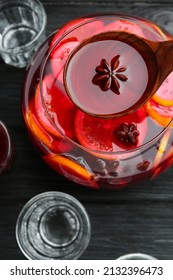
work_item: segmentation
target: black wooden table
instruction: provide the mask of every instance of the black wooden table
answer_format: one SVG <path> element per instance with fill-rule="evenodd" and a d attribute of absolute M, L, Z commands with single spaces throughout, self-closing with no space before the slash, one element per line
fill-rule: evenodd
<path fill-rule="evenodd" d="M 28 137 L 21 114 L 21 105 L 20 101 L 22 80 L 26 69 L 18 69 L 5 65 L 1 60 L 0 65 L 0 119 L 8 126 L 15 148 L 15 160 L 12 168 L 9 173 L 0 177 L 0 259 L 25 259 L 16 242 L 15 235 L 15 228 L 17 216 L 26 202 L 35 195 L 47 191 L 62 191 L 70 194 L 76 197 L 85 207 L 90 217 L 92 228 L 92 232 L 90 244 L 81 259 L 115 259 L 123 254 L 134 252 L 140 252 L 149 254 L 159 259 L 173 259 L 173 167 L 154 181 L 142 183 L 130 188 L 117 191 L 97 191 L 78 185 L 67 180 L 54 172 L 43 162 L 31 143 Z M 173 5 L 172 0 L 168 1 L 160 0 L 145 1 L 139 0 L 134 1 L 128 0 L 117 1 L 95 0 L 97 1 L 81 0 L 74 1 L 68 0 L 42 0 L 48 17 L 47 30 L 47 34 L 49 34 L 66 22 L 76 17 L 95 12 L 124 12 L 141 15 L 145 14 L 149 17 L 152 11 L 160 11 L 164 10 L 173 11 Z M 167 19 L 169 29 L 171 29 L 171 21 Z"/>

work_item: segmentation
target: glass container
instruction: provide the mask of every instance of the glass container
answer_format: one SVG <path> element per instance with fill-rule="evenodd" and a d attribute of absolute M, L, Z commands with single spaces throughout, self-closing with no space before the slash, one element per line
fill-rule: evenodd
<path fill-rule="evenodd" d="M 88 16 L 76 19 L 68 23 L 48 37 L 37 53 L 28 69 L 23 86 L 22 101 L 22 110 L 27 129 L 31 138 L 38 149 L 42 158 L 50 167 L 63 176 L 79 184 L 97 189 L 102 188 L 118 189 L 142 181 L 155 178 L 172 164 L 173 146 L 173 132 L 172 127 L 173 107 L 173 98 L 172 89 L 173 73 L 170 74 L 153 97 L 134 110 L 134 104 L 139 101 L 146 87 L 148 80 L 152 74 L 147 67 L 147 63 L 136 49 L 122 41 L 114 40 L 111 35 L 118 31 L 125 31 L 150 40 L 157 41 L 167 40 L 172 36 L 152 22 L 145 19 L 123 14 L 108 14 L 102 15 Z M 123 116 L 113 117 L 114 110 L 125 111 Z"/>
<path fill-rule="evenodd" d="M 42 4 L 39 0 L 2 0 L 0 3 L 0 54 L 5 63 L 21 68 L 27 66 L 36 51 L 45 38 L 46 14 L 44 8 Z"/>
<path fill-rule="evenodd" d="M 78 259 L 86 249 L 90 241 L 91 229 L 89 217 L 83 205 L 76 199 L 70 195 L 60 192 L 45 192 L 47 193 L 42 193 L 34 197 L 25 204 L 18 217 L 16 227 L 16 236 L 19 247 L 25 256 L 29 259 L 39 260 L 52 259 Z"/>

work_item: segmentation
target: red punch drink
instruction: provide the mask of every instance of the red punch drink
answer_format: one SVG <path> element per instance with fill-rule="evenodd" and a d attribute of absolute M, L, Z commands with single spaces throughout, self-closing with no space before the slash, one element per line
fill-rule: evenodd
<path fill-rule="evenodd" d="M 173 141 L 172 121 L 173 113 L 173 74 L 171 73 L 151 99 L 147 100 L 148 86 L 152 73 L 144 56 L 120 37 L 115 37 L 115 31 L 125 31 L 153 41 L 161 41 L 168 40 L 170 34 L 165 34 L 160 28 L 148 21 L 134 17 L 110 14 L 81 18 L 75 20 L 67 24 L 48 38 L 34 58 L 27 72 L 23 88 L 22 103 L 23 115 L 29 133 L 45 162 L 56 171 L 67 178 L 77 183 L 95 188 L 110 188 L 115 189 L 123 187 L 141 180 L 152 179 L 170 166 L 172 162 L 173 149 L 172 145 Z"/>

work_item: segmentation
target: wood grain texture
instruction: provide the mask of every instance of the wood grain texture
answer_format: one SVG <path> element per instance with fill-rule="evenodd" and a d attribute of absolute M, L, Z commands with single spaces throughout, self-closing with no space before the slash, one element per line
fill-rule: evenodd
<path fill-rule="evenodd" d="M 172 167 L 155 181 L 142 183 L 130 188 L 117 191 L 97 191 L 84 187 L 80 186 L 65 179 L 50 169 L 42 160 L 32 145 L 25 128 L 21 113 L 21 108 L 20 99 L 22 82 L 25 70 L 20 70 L 6 65 L 0 60 L 0 119 L 4 121 L 9 129 L 14 144 L 15 152 L 15 160 L 9 173 L 0 177 L 0 246 L 1 254 L 0 259 L 25 259 L 18 247 L 15 237 L 15 226 L 18 215 L 25 203 L 31 198 L 37 194 L 47 191 L 61 191 L 66 192 L 74 196 L 82 202 L 89 214 L 92 226 L 91 242 L 81 259 L 114 259 L 125 253 L 138 252 L 150 254 L 160 259 L 173 259 L 173 169 Z M 48 17 L 47 34 L 50 34 L 54 30 L 73 18 L 86 14 L 97 12 L 125 12 L 138 14 L 142 11 L 149 11 L 154 8 L 171 10 L 172 1 L 160 1 L 156 0 L 134 1 L 70 1 L 42 0 Z"/>

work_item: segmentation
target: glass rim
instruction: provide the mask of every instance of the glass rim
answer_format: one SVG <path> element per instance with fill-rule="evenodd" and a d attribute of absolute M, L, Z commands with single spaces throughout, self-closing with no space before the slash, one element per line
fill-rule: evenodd
<path fill-rule="evenodd" d="M 137 259 L 136 260 L 157 260 L 156 258 L 150 255 L 143 253 L 138 252 L 136 253 L 131 253 L 123 255 L 117 258 L 116 260 L 130 260 L 134 259 L 135 261 L 134 257 L 135 258 L 139 258 Z"/>
<path fill-rule="evenodd" d="M 0 173 L 3 172 L 4 168 L 5 169 L 9 162 L 12 154 L 12 144 L 10 136 L 7 128 L 3 122 L 1 120 L 0 122 L 0 126 L 3 130 L 5 133 L 6 138 L 7 142 L 8 148 L 6 152 L 5 160 L 1 163 L 3 164 L 0 164 Z"/>
<path fill-rule="evenodd" d="M 140 151 L 142 149 L 148 148 L 149 145 L 153 145 L 157 140 L 161 138 L 164 134 L 170 127 L 173 122 L 173 118 L 172 117 L 170 121 L 165 127 L 164 126 L 162 131 L 150 140 L 143 144 L 135 148 L 130 149 L 126 150 L 121 150 L 110 152 L 103 151 L 89 148 L 85 147 L 71 139 L 63 133 L 63 132 L 52 120 L 48 112 L 44 101 L 42 88 L 42 84 L 44 77 L 44 71 L 48 60 L 51 54 L 51 53 L 60 42 L 68 35 L 73 31 L 80 27 L 97 20 L 100 18 L 105 18 L 109 16 L 115 16 L 120 19 L 126 19 L 131 20 L 135 19 L 139 20 L 142 26 L 145 26 L 146 29 L 151 30 L 151 32 L 158 32 L 155 30 L 150 28 L 146 23 L 146 26 L 142 20 L 143 18 L 135 15 L 131 15 L 126 13 L 99 13 L 97 14 L 96 14 L 80 17 L 77 19 L 85 19 L 86 17 L 86 21 L 77 24 L 61 35 L 59 39 L 55 42 L 48 52 L 47 56 L 44 60 L 40 70 L 40 92 L 42 104 L 45 112 L 45 115 L 48 120 L 54 128 L 56 130 L 60 133 L 64 139 L 81 149 L 87 152 L 105 156 L 115 156 L 125 154 L 130 154 L 134 152 Z M 162 39 L 166 40 L 167 36 L 160 27 L 158 27 L 162 32 L 161 34 L 155 33 L 156 35 Z M 145 19 L 146 22 L 149 23 L 152 21 Z M 56 32 L 55 30 L 53 34 L 57 33 Z M 57 31 L 58 32 L 59 28 Z"/>
<path fill-rule="evenodd" d="M 44 6 L 43 5 L 39 0 L 26 0 L 23 2 L 21 2 L 22 6 L 26 6 L 33 10 L 34 12 L 38 14 L 36 11 L 37 6 L 38 7 L 41 14 L 40 16 L 39 14 L 39 18 L 41 18 L 42 22 L 41 28 L 33 40 L 28 43 L 21 46 L 15 47 L 16 48 L 7 49 L 1 46 L 0 47 L 0 55 L 1 53 L 14 54 L 18 54 L 23 53 L 23 51 L 27 50 L 34 45 L 35 45 L 35 43 L 41 36 L 44 32 L 47 22 L 47 17 Z M 16 7 L 17 5 L 16 1 L 12 0 L 9 2 L 0 3 L 0 10 L 11 3 L 14 3 Z M 31 6 L 32 2 L 35 5 L 34 10 Z"/>

